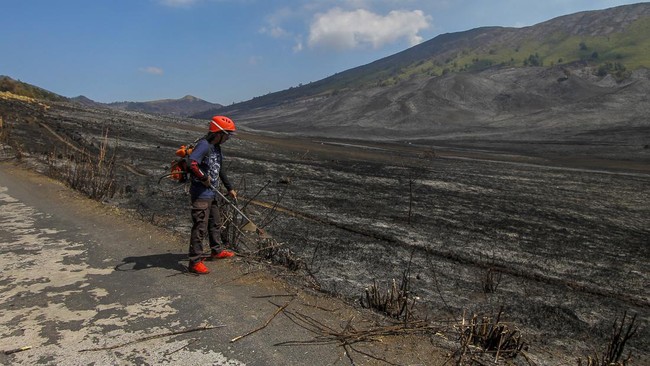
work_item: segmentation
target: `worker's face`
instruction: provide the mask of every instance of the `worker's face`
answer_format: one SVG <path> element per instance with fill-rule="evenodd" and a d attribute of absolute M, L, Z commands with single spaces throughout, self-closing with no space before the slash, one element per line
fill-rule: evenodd
<path fill-rule="evenodd" d="M 224 143 L 229 139 L 230 135 L 226 133 L 222 132 L 219 132 L 214 138 L 212 142 L 214 144 L 220 144 Z"/>

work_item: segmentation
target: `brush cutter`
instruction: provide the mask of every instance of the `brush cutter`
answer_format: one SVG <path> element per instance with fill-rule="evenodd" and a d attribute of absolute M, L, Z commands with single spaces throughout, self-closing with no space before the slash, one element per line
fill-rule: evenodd
<path fill-rule="evenodd" d="M 239 229 L 246 231 L 258 232 L 260 234 L 265 235 L 264 231 L 256 226 L 252 220 L 247 217 L 238 207 L 236 204 L 231 201 L 223 194 L 219 191 L 220 190 L 212 185 L 209 187 L 215 192 L 222 198 L 240 214 L 240 215 L 248 222 Z"/>

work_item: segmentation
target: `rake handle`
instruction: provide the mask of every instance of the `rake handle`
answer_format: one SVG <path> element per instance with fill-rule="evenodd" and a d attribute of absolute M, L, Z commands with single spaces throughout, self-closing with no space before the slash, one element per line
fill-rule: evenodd
<path fill-rule="evenodd" d="M 252 221 L 233 203 L 223 194 L 215 187 L 212 185 L 209 187 L 221 197 L 239 213 L 243 218 L 252 223 Z"/>

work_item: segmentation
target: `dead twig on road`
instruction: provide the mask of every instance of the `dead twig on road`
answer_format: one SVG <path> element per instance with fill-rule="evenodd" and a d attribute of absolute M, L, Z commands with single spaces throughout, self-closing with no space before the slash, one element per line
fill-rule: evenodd
<path fill-rule="evenodd" d="M 26 351 L 31 349 L 33 347 L 31 346 L 23 346 L 25 347 L 15 348 L 17 349 L 5 350 L 4 353 L 5 355 L 9 355 L 20 352 Z"/>
<path fill-rule="evenodd" d="M 276 311 L 265 323 L 264 325 L 249 332 L 243 335 L 234 338 L 229 342 L 233 343 L 260 330 L 261 330 L 268 326 L 272 320 L 290 304 L 293 299 L 293 298 L 290 300 L 284 305 L 278 309 Z"/>
<path fill-rule="evenodd" d="M 383 326 L 361 330 L 357 330 L 353 325 L 351 321 L 347 322 L 345 328 L 340 331 L 324 324 L 310 316 L 298 312 L 284 311 L 285 315 L 296 324 L 316 335 L 312 340 L 302 341 L 289 341 L 276 344 L 279 345 L 287 345 L 328 344 L 337 343 L 341 345 L 348 345 L 363 342 L 377 341 L 386 336 L 394 336 L 423 333 L 435 331 L 434 327 L 426 322 L 422 321 L 410 321 L 407 326 L 403 323 L 396 325 Z"/>
<path fill-rule="evenodd" d="M 276 294 L 266 295 L 256 296 L 252 296 L 252 298 L 263 298 L 282 297 L 295 297 L 298 295 L 294 293 L 295 294 Z"/>
<path fill-rule="evenodd" d="M 200 331 L 208 330 L 212 329 L 225 327 L 225 325 L 220 325 L 218 326 L 210 326 L 194 328 L 184 330 L 180 331 L 168 332 L 149 336 L 120 344 L 115 345 L 107 347 L 102 347 L 86 349 L 79 350 L 78 352 L 86 352 L 95 351 L 110 350 L 126 346 L 132 344 L 143 342 L 153 339 L 183 334 Z"/>
<path fill-rule="evenodd" d="M 365 356 L 375 360 L 383 362 L 388 364 L 392 366 L 397 366 L 400 364 L 394 363 L 393 363 L 383 358 L 375 356 L 369 353 L 360 350 L 356 348 L 351 345 L 347 345 L 347 347 L 351 350 Z"/>
<path fill-rule="evenodd" d="M 361 330 L 356 329 L 353 324 L 354 317 L 347 321 L 342 330 L 335 329 L 319 321 L 308 315 L 297 312 L 285 311 L 283 312 L 292 322 L 315 335 L 313 339 L 304 341 L 289 341 L 279 343 L 275 345 L 320 345 L 335 344 L 344 348 L 344 354 L 353 366 L 356 364 L 352 356 L 352 352 L 392 365 L 397 365 L 386 359 L 371 354 L 361 350 L 354 346 L 357 343 L 381 341 L 383 337 L 390 336 L 400 336 L 408 334 L 413 334 L 430 332 L 435 331 L 433 326 L 424 321 L 412 321 L 408 323 L 401 322 L 397 325 L 385 326 Z"/>
<path fill-rule="evenodd" d="M 185 348 L 194 343 L 198 341 L 198 338 L 193 338 L 195 339 L 191 339 L 188 343 L 177 349 L 171 352 L 165 353 L 164 357 L 170 356 L 170 355 L 180 351 Z"/>

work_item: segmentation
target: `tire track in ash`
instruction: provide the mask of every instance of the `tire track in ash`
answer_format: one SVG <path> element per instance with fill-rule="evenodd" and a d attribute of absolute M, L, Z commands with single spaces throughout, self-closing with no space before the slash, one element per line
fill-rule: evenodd
<path fill-rule="evenodd" d="M 410 243 L 401 239 L 397 236 L 375 231 L 358 226 L 349 225 L 312 214 L 298 211 L 272 203 L 256 200 L 249 200 L 250 204 L 269 209 L 296 218 L 316 222 L 370 238 L 401 246 L 407 249 L 415 248 L 429 255 L 467 265 L 471 265 L 479 268 L 496 270 L 502 273 L 525 279 L 557 286 L 566 287 L 583 293 L 616 299 L 639 307 L 650 308 L 650 300 L 622 293 L 585 283 L 563 279 L 504 265 L 499 265 L 486 260 L 482 260 L 461 253 L 431 248 L 415 243 Z"/>

